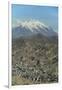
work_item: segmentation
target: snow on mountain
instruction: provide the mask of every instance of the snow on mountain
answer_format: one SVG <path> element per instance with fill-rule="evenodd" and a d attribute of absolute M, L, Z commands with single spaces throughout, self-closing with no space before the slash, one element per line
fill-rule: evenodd
<path fill-rule="evenodd" d="M 46 36 L 54 36 L 58 34 L 52 30 L 54 29 L 52 29 L 52 28 L 47 26 L 41 22 L 40 21 L 30 20 L 28 21 L 22 21 L 18 22 L 18 24 L 14 27 L 12 29 L 12 34 L 13 38 L 16 38 L 22 36 L 28 36 L 36 34 L 40 34 L 39 33 Z"/>

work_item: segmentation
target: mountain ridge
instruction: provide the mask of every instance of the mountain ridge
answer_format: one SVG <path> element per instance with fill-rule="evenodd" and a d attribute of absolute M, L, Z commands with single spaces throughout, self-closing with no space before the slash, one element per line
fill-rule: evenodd
<path fill-rule="evenodd" d="M 12 28 L 12 34 L 13 38 L 23 37 L 21 36 L 25 37 L 38 34 L 41 34 L 48 37 L 52 36 L 56 36 L 57 34 L 52 28 L 47 26 L 41 22 L 39 21 L 23 21 L 25 22 L 21 22 L 17 24 L 17 26 Z"/>

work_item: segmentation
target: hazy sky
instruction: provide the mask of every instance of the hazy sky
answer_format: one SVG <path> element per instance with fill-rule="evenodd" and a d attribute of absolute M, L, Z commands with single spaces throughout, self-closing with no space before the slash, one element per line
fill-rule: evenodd
<path fill-rule="evenodd" d="M 12 5 L 12 18 L 13 24 L 16 24 L 16 20 L 22 20 L 20 21 L 25 20 L 30 20 L 31 19 L 38 20 L 49 26 L 50 26 L 56 31 L 58 31 L 58 8 L 57 7 L 45 6 L 37 6 L 27 5 L 13 4 Z"/>

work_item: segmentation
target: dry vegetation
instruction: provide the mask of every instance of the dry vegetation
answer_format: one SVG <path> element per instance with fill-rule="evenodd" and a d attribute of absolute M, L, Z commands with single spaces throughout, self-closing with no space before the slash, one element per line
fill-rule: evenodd
<path fill-rule="evenodd" d="M 57 38 L 54 37 L 49 39 L 44 37 L 42 37 L 39 35 L 28 39 L 27 38 L 25 39 L 21 38 L 14 40 L 13 39 L 12 46 L 12 85 L 19 85 L 23 84 L 21 85 L 30 84 L 34 84 L 49 83 L 53 83 L 58 82 L 58 45 Z"/>

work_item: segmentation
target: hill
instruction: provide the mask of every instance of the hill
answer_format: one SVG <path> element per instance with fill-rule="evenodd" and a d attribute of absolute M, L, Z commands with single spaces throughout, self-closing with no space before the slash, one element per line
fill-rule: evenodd
<path fill-rule="evenodd" d="M 53 83 L 58 82 L 58 37 L 57 35 L 53 36 L 55 35 L 51 36 L 51 35 L 47 37 L 48 36 L 38 33 L 34 34 L 36 35 L 32 35 L 25 37 L 13 38 L 12 41 L 12 85 L 19 85 L 24 84 L 22 85 L 29 84 L 34 84 L 49 83 Z"/>

